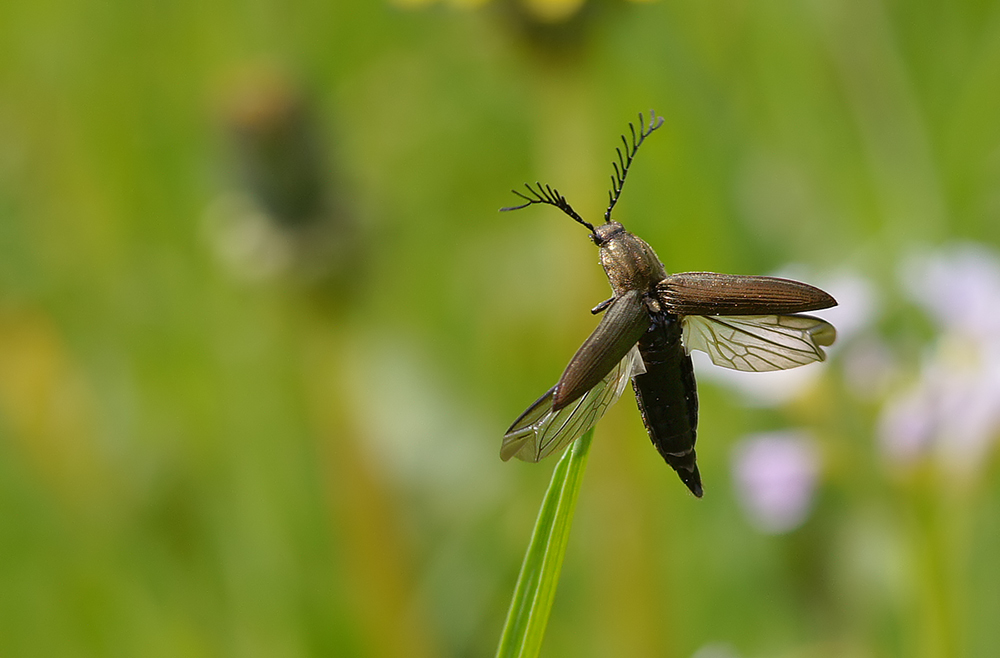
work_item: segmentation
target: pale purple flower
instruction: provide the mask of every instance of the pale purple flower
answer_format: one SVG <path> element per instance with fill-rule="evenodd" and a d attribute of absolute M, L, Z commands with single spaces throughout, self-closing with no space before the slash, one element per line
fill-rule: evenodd
<path fill-rule="evenodd" d="M 894 398 L 883 408 L 879 423 L 879 434 L 883 453 L 889 461 L 899 464 L 911 464 L 928 452 L 937 430 L 936 413 L 931 410 L 934 405 L 934 398 L 926 388 L 915 387 L 914 389 Z"/>
<path fill-rule="evenodd" d="M 981 245 L 963 244 L 908 259 L 903 271 L 903 282 L 909 293 L 940 325 L 942 332 L 924 359 L 916 383 L 889 400 L 878 425 L 883 453 L 890 462 L 903 465 L 911 464 L 926 456 L 932 456 L 958 475 L 970 474 L 985 459 L 1000 433 L 1000 259 L 995 252 Z"/>
<path fill-rule="evenodd" d="M 912 463 L 925 455 L 932 455 L 951 469 L 962 474 L 968 473 L 984 460 L 1000 432 L 1000 352 L 997 345 L 983 345 L 955 335 L 946 334 L 940 338 L 934 350 L 923 365 L 918 380 L 912 387 L 890 399 L 884 409 L 878 426 L 883 452 L 890 461 L 902 464 Z"/>
<path fill-rule="evenodd" d="M 804 432 L 789 431 L 750 435 L 739 441 L 733 448 L 732 463 L 738 499 L 752 525 L 762 532 L 769 534 L 781 534 L 793 530 L 802 524 L 810 513 L 820 466 L 820 455 L 814 439 Z"/>

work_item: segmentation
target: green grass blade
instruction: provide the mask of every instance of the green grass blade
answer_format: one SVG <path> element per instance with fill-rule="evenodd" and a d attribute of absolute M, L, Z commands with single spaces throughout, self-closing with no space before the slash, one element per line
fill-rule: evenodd
<path fill-rule="evenodd" d="M 538 655 L 543 639 L 562 566 L 573 516 L 594 431 L 592 427 L 566 451 L 556 466 L 538 514 L 535 526 L 518 578 L 497 652 L 497 658 L 533 658 Z"/>

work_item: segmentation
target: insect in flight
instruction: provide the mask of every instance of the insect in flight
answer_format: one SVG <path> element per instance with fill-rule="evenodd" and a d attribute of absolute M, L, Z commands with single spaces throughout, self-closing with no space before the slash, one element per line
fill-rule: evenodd
<path fill-rule="evenodd" d="M 630 378 L 646 431 L 657 450 L 695 496 L 702 497 L 703 490 L 695 453 L 698 401 L 690 350 L 706 351 L 714 364 L 736 370 L 760 372 L 791 368 L 826 359 L 822 347 L 832 345 L 837 334 L 833 326 L 822 319 L 800 313 L 835 306 L 837 302 L 828 293 L 807 284 L 783 278 L 691 272 L 669 275 L 651 247 L 610 218 L 638 148 L 664 122 L 652 112 L 648 127 L 639 114 L 639 131 L 630 123 L 631 141 L 622 136 L 624 149 L 618 148 L 605 222 L 596 227 L 582 218 L 555 188 L 538 183 L 526 185 L 527 193 L 512 191 L 525 203 L 500 209 L 505 212 L 543 203 L 558 208 L 589 230 L 591 239 L 600 248 L 600 259 L 614 294 L 591 311 L 604 314 L 601 321 L 572 358 L 558 382 L 518 417 L 506 432 L 499 455 L 505 462 L 513 456 L 532 463 L 561 450 L 588 430 L 620 396 Z"/>

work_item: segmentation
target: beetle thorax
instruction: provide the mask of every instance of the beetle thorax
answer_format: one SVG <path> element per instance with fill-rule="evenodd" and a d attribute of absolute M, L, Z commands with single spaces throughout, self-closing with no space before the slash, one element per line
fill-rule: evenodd
<path fill-rule="evenodd" d="M 618 222 L 610 222 L 597 227 L 595 233 L 600 249 L 601 262 L 616 296 L 631 290 L 646 292 L 651 290 L 666 277 L 665 269 L 653 250 L 646 242 L 630 233 Z"/>

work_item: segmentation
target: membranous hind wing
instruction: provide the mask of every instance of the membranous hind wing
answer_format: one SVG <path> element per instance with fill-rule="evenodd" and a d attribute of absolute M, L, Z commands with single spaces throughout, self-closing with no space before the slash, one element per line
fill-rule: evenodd
<path fill-rule="evenodd" d="M 628 352 L 600 381 L 572 402 L 557 410 L 553 408 L 553 399 L 556 387 L 549 390 L 525 411 L 508 429 L 503 439 L 500 455 L 504 462 L 514 457 L 523 461 L 536 462 L 551 454 L 558 452 L 591 428 L 618 399 L 632 376 L 644 372 L 642 359 L 637 348 L 633 346 Z"/>
<path fill-rule="evenodd" d="M 776 315 L 702 316 L 683 316 L 683 342 L 686 349 L 706 352 L 714 364 L 741 371 L 763 372 L 787 369 L 825 360 L 825 354 L 821 347 L 832 345 L 837 335 L 833 326 L 822 319 L 807 315 Z"/>

